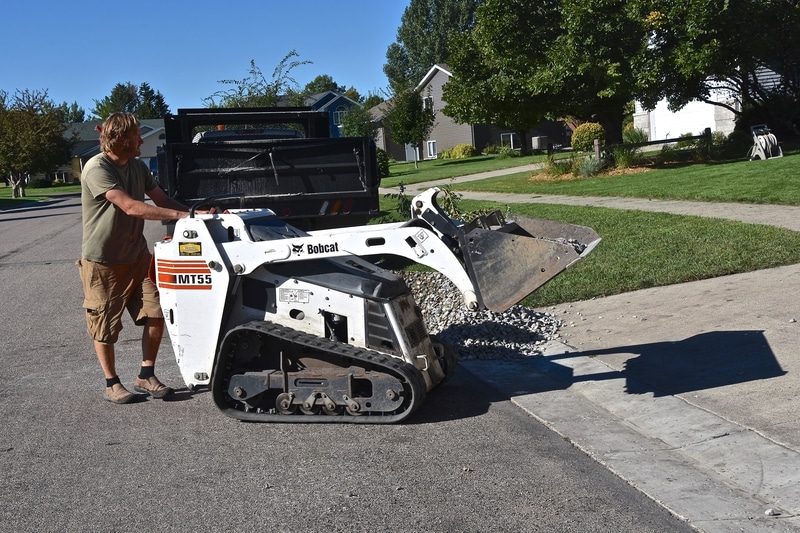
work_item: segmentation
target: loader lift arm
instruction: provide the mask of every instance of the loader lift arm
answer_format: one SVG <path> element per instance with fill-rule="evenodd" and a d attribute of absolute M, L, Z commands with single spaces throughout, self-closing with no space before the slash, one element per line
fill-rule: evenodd
<path fill-rule="evenodd" d="M 234 268 L 247 275 L 265 262 L 289 262 L 323 258 L 395 255 L 429 267 L 447 276 L 459 290 L 468 309 L 475 311 L 486 309 L 501 312 L 517 303 L 589 253 L 601 240 L 595 231 L 587 227 L 516 215 L 504 218 L 499 211 L 466 224 L 448 217 L 435 201 L 439 188 L 431 188 L 412 200 L 412 219 L 406 222 L 370 225 L 362 227 L 314 231 L 282 242 L 270 239 L 273 248 L 256 258 L 249 252 L 250 243 L 232 243 L 233 256 L 240 260 Z"/>

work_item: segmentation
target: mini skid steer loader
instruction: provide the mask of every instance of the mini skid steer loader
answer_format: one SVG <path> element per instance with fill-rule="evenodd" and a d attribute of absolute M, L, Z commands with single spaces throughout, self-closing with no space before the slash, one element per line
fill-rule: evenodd
<path fill-rule="evenodd" d="M 423 403 L 427 392 L 451 376 L 457 363 L 454 352 L 427 332 L 420 309 L 401 277 L 368 261 L 372 257 L 394 255 L 420 263 L 446 275 L 460 292 L 468 309 L 504 311 L 589 253 L 601 239 L 591 228 L 496 212 L 467 224 L 449 218 L 436 202 L 437 188 L 432 188 L 414 198 L 410 221 L 304 232 L 265 209 L 229 209 L 221 214 L 190 216 L 177 222 L 173 236 L 155 244 L 155 273 L 169 336 L 181 374 L 189 389 L 210 386 L 214 403 L 227 415 L 245 421 L 391 423 L 405 419 Z"/>

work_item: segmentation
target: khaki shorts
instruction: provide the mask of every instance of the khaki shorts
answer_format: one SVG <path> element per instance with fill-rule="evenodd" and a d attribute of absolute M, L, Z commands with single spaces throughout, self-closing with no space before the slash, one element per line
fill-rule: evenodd
<path fill-rule="evenodd" d="M 122 265 L 99 263 L 83 259 L 77 262 L 84 291 L 84 299 L 83 306 L 86 310 L 87 332 L 93 340 L 110 344 L 115 343 L 122 328 L 122 315 L 126 309 L 137 326 L 143 326 L 148 318 L 163 318 L 157 288 L 147 276 L 151 255 L 147 253 L 142 255 L 135 264 Z"/>

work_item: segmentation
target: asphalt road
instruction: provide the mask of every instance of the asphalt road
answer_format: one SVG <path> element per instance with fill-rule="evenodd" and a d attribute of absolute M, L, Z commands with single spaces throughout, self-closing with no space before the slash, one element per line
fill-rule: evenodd
<path fill-rule="evenodd" d="M 179 390 L 170 401 L 150 400 L 120 407 L 103 400 L 104 382 L 82 319 L 81 290 L 74 261 L 79 255 L 81 234 L 79 200 L 73 196 L 49 204 L 0 212 L 0 283 L 4 345 L 0 359 L 0 413 L 4 424 L 0 437 L 0 531 L 220 531 L 444 531 L 653 532 L 692 531 L 690 527 L 531 416 L 491 386 L 491 367 L 480 377 L 461 368 L 453 379 L 435 392 L 407 424 L 387 426 L 248 424 L 227 418 L 216 410 L 207 391 L 191 393 L 184 388 L 169 345 L 165 339 L 156 373 Z M 124 383 L 131 385 L 139 365 L 139 330 L 128 320 L 118 345 L 118 368 Z M 162 228 L 150 225 L 149 233 L 157 237 Z"/>

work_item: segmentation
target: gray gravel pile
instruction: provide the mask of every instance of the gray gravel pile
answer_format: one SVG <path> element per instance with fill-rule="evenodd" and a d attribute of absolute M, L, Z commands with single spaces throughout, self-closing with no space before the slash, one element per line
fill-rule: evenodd
<path fill-rule="evenodd" d="M 467 309 L 458 290 L 444 275 L 434 272 L 403 272 L 399 273 L 405 280 L 420 307 L 429 333 L 436 335 L 452 347 L 460 359 L 517 359 L 535 355 L 541 355 L 544 344 L 557 337 L 562 322 L 549 313 L 538 312 L 517 304 L 501 314 L 489 311 L 472 312 Z"/>

